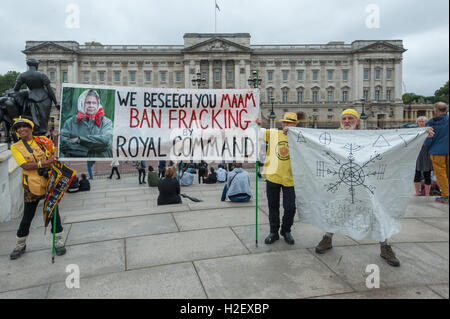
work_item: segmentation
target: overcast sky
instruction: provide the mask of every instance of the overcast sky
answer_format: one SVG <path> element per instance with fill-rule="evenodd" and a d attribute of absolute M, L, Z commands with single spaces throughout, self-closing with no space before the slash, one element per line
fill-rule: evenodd
<path fill-rule="evenodd" d="M 251 34 L 251 44 L 320 44 L 332 41 L 343 41 L 350 43 L 355 40 L 401 39 L 408 51 L 404 54 L 403 69 L 403 78 L 406 91 L 428 96 L 433 94 L 449 79 L 449 0 L 443 0 L 296 0 L 216 0 L 220 9 L 217 13 L 217 32 L 224 33 L 244 32 Z M 215 0 L 58 0 L 18 1 L 2 0 L 0 10 L 1 31 L 0 70 L 1 75 L 12 69 L 21 72 L 26 69 L 25 57 L 22 51 L 27 40 L 73 40 L 83 44 L 89 41 L 97 41 L 105 44 L 183 44 L 183 33 L 213 33 L 215 26 Z M 79 28 L 76 28 L 76 12 L 71 10 L 71 3 L 79 9 Z M 365 11 L 373 4 L 379 9 L 379 25 L 376 24 L 376 10 Z M 367 27 L 366 21 L 371 21 L 373 28 Z"/>

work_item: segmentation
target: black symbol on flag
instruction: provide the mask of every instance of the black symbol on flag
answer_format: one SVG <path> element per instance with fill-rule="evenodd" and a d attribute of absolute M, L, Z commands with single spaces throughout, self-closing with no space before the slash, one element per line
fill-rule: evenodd
<path fill-rule="evenodd" d="M 399 136 L 403 141 L 405 143 L 405 147 L 407 147 L 409 143 L 410 143 L 416 139 L 420 134 L 418 132 L 417 135 L 413 138 L 408 141 L 408 135 L 409 137 L 412 136 L 416 135 L 414 134 L 400 134 Z"/>
<path fill-rule="evenodd" d="M 390 144 L 383 135 L 380 135 L 377 139 L 373 144 L 372 146 L 375 147 L 386 147 L 391 146 Z"/>
<path fill-rule="evenodd" d="M 306 140 L 303 135 L 302 132 L 300 132 L 298 133 L 297 142 L 300 143 L 306 143 Z"/>
<path fill-rule="evenodd" d="M 331 135 L 327 132 L 325 132 L 321 134 L 319 138 L 319 142 L 324 145 L 329 145 L 331 142 Z"/>

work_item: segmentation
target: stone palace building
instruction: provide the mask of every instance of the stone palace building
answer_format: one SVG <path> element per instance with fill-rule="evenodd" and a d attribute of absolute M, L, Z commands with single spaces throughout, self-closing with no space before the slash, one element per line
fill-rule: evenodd
<path fill-rule="evenodd" d="M 336 128 L 343 108 L 353 107 L 361 112 L 364 105 L 364 112 L 368 117 L 367 128 L 384 127 L 400 127 L 405 117 L 402 96 L 402 56 L 405 51 L 402 40 L 360 40 L 347 44 L 343 42 L 330 42 L 326 44 L 251 45 L 251 37 L 249 33 L 213 34 L 186 33 L 184 37 L 184 45 L 106 45 L 96 42 L 81 44 L 74 41 L 27 41 L 24 53 L 26 57 L 40 60 L 39 70 L 48 74 L 58 99 L 61 95 L 62 82 L 99 85 L 176 88 L 197 88 L 197 84 L 192 82 L 200 72 L 205 81 L 201 88 L 216 89 L 239 89 L 250 88 L 248 80 L 256 70 L 262 82 L 260 86 L 261 98 L 261 116 L 266 127 L 270 125 L 271 107 L 278 121 L 286 111 L 298 113 L 302 120 L 303 127 Z M 57 125 L 57 112 L 53 109 L 53 123 Z"/>

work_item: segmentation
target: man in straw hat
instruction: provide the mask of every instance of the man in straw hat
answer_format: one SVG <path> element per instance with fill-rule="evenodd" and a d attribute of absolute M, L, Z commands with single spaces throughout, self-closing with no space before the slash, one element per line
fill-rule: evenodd
<path fill-rule="evenodd" d="M 287 112 L 280 121 L 282 124 L 282 130 L 271 129 L 265 131 L 265 139 L 268 143 L 268 147 L 264 167 L 263 175 L 266 179 L 266 188 L 269 210 L 270 233 L 265 240 L 265 244 L 271 244 L 279 239 L 280 219 L 280 196 L 281 190 L 283 195 L 283 203 L 284 213 L 280 233 L 288 244 L 293 245 L 295 241 L 291 234 L 291 227 L 293 223 L 296 209 L 294 186 L 287 135 L 288 127 L 292 126 L 296 127 L 299 122 L 295 113 Z M 261 126 L 261 120 L 257 118 L 256 123 Z"/>
<path fill-rule="evenodd" d="M 359 115 L 357 111 L 353 109 L 347 109 L 342 112 L 341 117 L 341 129 L 349 130 L 353 130 L 358 129 L 359 125 L 360 119 Z M 390 265 L 396 267 L 400 266 L 400 262 L 397 258 L 390 245 L 388 245 L 387 238 L 384 242 L 380 242 L 380 246 L 381 252 L 380 256 Z M 333 233 L 327 232 L 323 237 L 319 244 L 315 248 L 316 253 L 323 254 L 332 248 L 332 243 Z M 430 137 L 434 134 L 432 130 L 427 130 Z"/>

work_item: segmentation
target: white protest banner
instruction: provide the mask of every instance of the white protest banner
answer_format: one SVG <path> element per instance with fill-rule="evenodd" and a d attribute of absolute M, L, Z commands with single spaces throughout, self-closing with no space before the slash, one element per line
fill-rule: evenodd
<path fill-rule="evenodd" d="M 289 128 L 288 137 L 297 206 L 301 222 L 312 224 L 327 232 L 344 234 L 356 239 L 371 238 L 378 241 L 384 241 L 400 231 L 401 225 L 398 219 L 404 215 L 407 203 L 414 193 L 413 181 L 416 160 L 427 134 L 424 128 L 364 131 L 352 130 L 328 130 L 297 128 Z"/>
<path fill-rule="evenodd" d="M 72 84 L 63 84 L 60 128 L 59 155 L 63 160 L 109 160 L 113 159 L 126 160 L 151 160 L 240 161 L 255 162 L 257 157 L 255 148 L 257 139 L 257 129 L 254 123 L 259 114 L 259 89 L 239 90 L 212 90 L 95 86 Z"/>

